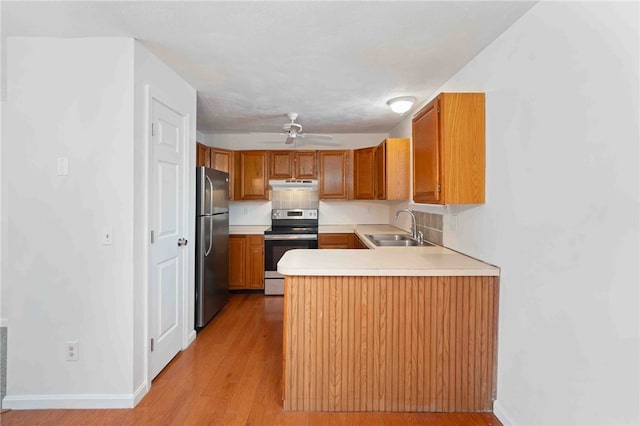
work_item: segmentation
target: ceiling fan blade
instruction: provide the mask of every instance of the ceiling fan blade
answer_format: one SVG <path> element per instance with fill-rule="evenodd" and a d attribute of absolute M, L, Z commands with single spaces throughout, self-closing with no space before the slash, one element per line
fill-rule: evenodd
<path fill-rule="evenodd" d="M 294 143 L 295 139 L 295 136 L 289 135 L 286 140 L 285 143 L 286 144 L 290 144 Z"/>

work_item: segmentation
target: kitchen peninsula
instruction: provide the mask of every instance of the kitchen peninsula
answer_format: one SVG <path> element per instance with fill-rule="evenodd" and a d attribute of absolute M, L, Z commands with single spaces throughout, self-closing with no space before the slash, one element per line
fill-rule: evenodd
<path fill-rule="evenodd" d="M 496 391 L 496 363 L 499 269 L 440 246 L 418 247 L 375 247 L 365 234 L 397 233 L 398 229 L 388 225 L 368 225 L 355 227 L 355 233 L 372 250 L 295 250 L 287 252 L 278 264 L 278 271 L 285 275 L 285 294 L 283 366 L 283 404 L 286 411 L 411 411 L 434 412 L 491 411 Z"/>

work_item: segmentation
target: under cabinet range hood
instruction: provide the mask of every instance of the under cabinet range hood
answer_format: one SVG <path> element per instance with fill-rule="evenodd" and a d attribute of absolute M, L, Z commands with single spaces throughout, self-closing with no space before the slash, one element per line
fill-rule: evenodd
<path fill-rule="evenodd" d="M 285 190 L 283 191 L 292 190 L 318 191 L 318 181 L 314 179 L 290 179 L 288 180 L 269 180 L 269 188 L 273 190 Z"/>

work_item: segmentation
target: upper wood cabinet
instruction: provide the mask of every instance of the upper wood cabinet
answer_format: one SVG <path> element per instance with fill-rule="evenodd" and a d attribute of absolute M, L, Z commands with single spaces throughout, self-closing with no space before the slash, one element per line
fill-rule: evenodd
<path fill-rule="evenodd" d="M 405 200 L 409 198 L 409 184 L 410 152 L 409 139 L 403 138 L 387 138 L 376 147 L 358 149 L 354 151 L 354 199 Z"/>
<path fill-rule="evenodd" d="M 375 199 L 375 169 L 376 163 L 375 161 L 376 147 L 370 147 L 354 150 L 354 199 Z"/>
<path fill-rule="evenodd" d="M 409 184 L 410 180 L 410 143 L 408 138 L 387 138 L 376 148 L 375 155 L 375 193 L 376 199 L 383 200 L 409 200 L 410 190 Z"/>
<path fill-rule="evenodd" d="M 229 200 L 235 200 L 234 161 L 234 151 L 219 148 L 211 147 L 205 145 L 197 142 L 197 150 L 196 167 L 207 167 L 229 173 Z"/>
<path fill-rule="evenodd" d="M 269 179 L 317 179 L 317 155 L 316 151 L 269 151 Z"/>
<path fill-rule="evenodd" d="M 198 142 L 196 144 L 197 148 L 196 167 L 210 167 L 210 148 L 207 146 Z"/>
<path fill-rule="evenodd" d="M 235 184 L 234 161 L 234 151 L 211 147 L 209 150 L 210 152 L 210 167 L 214 169 L 229 173 L 229 200 L 235 200 Z"/>
<path fill-rule="evenodd" d="M 317 151 L 296 151 L 295 156 L 295 172 L 294 177 L 300 179 L 316 179 L 318 175 L 317 166 Z"/>
<path fill-rule="evenodd" d="M 387 175 L 387 161 L 386 159 L 387 145 L 385 141 L 375 148 L 374 159 L 375 166 L 374 181 L 374 193 L 376 199 L 386 199 L 387 195 L 386 187 L 388 182 Z M 402 170 L 401 172 L 401 176 L 398 176 L 398 180 L 402 180 L 399 178 L 405 178 L 406 193 L 406 197 L 408 197 L 409 175 L 408 167 L 409 157 L 409 152 L 408 139 L 406 150 L 407 158 L 404 165 L 407 169 L 406 171 Z M 392 180 L 395 180 L 392 175 Z"/>
<path fill-rule="evenodd" d="M 485 93 L 441 93 L 415 115 L 412 122 L 413 144 L 413 200 L 419 203 L 446 204 L 476 204 L 485 202 Z"/>
<path fill-rule="evenodd" d="M 229 173 L 232 174 L 233 164 L 233 158 L 234 152 L 229 150 L 218 148 L 211 147 L 209 150 L 210 152 L 210 167 L 213 169 Z"/>
<path fill-rule="evenodd" d="M 319 199 L 349 199 L 351 195 L 352 178 L 351 169 L 351 160 L 353 151 L 341 150 L 329 150 L 325 151 L 318 151 L 319 175 Z"/>
<path fill-rule="evenodd" d="M 235 182 L 236 192 L 235 190 L 236 199 L 245 200 L 268 200 L 267 157 L 269 152 L 260 150 L 261 151 L 237 151 L 235 154 Z"/>

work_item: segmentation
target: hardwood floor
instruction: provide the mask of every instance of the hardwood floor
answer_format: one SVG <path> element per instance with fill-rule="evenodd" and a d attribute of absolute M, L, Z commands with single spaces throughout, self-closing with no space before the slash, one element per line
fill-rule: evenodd
<path fill-rule="evenodd" d="M 492 413 L 323 413 L 283 412 L 281 397 L 282 361 L 282 326 L 283 298 L 251 294 L 234 294 L 225 308 L 198 336 L 195 342 L 172 361 L 153 382 L 151 390 L 135 409 L 107 410 L 11 410 L 0 415 L 0 424 L 4 426 L 25 425 L 204 425 L 289 425 L 293 426 L 316 425 L 425 425 L 443 426 L 464 425 L 502 425 Z"/>

